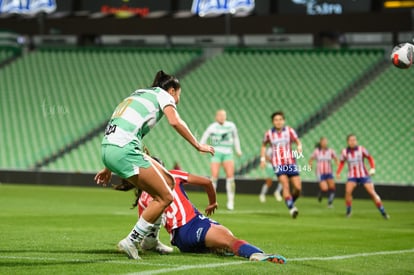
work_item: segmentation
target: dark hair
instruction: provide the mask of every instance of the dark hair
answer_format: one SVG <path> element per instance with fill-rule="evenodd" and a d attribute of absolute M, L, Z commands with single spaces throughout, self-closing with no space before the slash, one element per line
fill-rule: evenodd
<path fill-rule="evenodd" d="M 165 167 L 164 162 L 159 158 L 155 156 L 151 156 L 151 158 L 157 162 L 162 166 Z"/>
<path fill-rule="evenodd" d="M 356 135 L 352 133 L 351 133 L 347 135 L 347 139 L 345 140 L 349 141 L 349 138 L 353 136 L 357 137 L 356 136 Z"/>
<path fill-rule="evenodd" d="M 320 136 L 319 143 L 318 141 L 315 145 L 315 148 L 321 149 L 322 145 L 321 147 L 321 142 L 324 138 L 325 139 L 327 138 L 323 136 L 321 138 Z"/>
<path fill-rule="evenodd" d="M 274 112 L 271 116 L 271 120 L 273 121 L 274 117 L 278 115 L 282 116 L 283 119 L 285 119 L 285 115 L 284 115 L 283 111 L 278 111 Z"/>
<path fill-rule="evenodd" d="M 158 71 L 155 77 L 153 82 L 152 87 L 159 87 L 167 91 L 168 89 L 172 88 L 176 89 L 180 89 L 181 87 L 179 80 L 175 77 L 171 75 L 166 74 L 164 71 L 160 70 L 161 71 Z"/>

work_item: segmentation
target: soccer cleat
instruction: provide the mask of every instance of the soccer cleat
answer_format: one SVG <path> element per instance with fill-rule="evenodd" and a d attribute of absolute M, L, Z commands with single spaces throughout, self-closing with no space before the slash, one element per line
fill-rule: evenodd
<path fill-rule="evenodd" d="M 334 208 L 333 204 L 331 203 L 329 204 L 328 204 L 327 208 L 330 209 Z"/>
<path fill-rule="evenodd" d="M 347 212 L 346 214 L 346 218 L 350 218 L 352 215 L 352 213 L 351 212 Z"/>
<path fill-rule="evenodd" d="M 260 194 L 259 197 L 260 202 L 265 203 L 266 201 L 266 196 L 264 194 Z"/>
<path fill-rule="evenodd" d="M 382 215 L 384 219 L 388 220 L 389 218 L 390 220 L 390 216 L 386 213 L 384 212 Z"/>
<path fill-rule="evenodd" d="M 280 193 L 280 192 L 275 191 L 274 195 L 276 200 L 276 201 L 281 202 L 283 199 Z"/>
<path fill-rule="evenodd" d="M 157 252 L 161 254 L 169 254 L 173 252 L 173 248 L 166 245 L 159 241 L 159 240 L 154 234 L 150 234 L 146 236 L 145 236 L 142 241 L 140 246 L 141 246 L 142 249 L 148 251 L 153 251 Z"/>
<path fill-rule="evenodd" d="M 321 191 L 318 195 L 318 202 L 321 203 L 323 198 L 322 195 Z"/>
<path fill-rule="evenodd" d="M 158 240 L 157 244 L 154 249 L 154 251 L 158 252 L 160 254 L 164 255 L 169 254 L 173 252 L 173 248 L 168 246 L 164 244 Z"/>
<path fill-rule="evenodd" d="M 280 255 L 270 254 L 259 253 L 255 253 L 251 255 L 249 259 L 251 261 L 266 261 L 278 264 L 284 264 L 287 262 L 286 258 Z"/>
<path fill-rule="evenodd" d="M 119 251 L 126 253 L 130 259 L 134 259 L 139 260 L 141 259 L 139 255 L 138 254 L 138 250 L 135 244 L 127 237 L 125 238 L 119 242 L 117 246 Z"/>
<path fill-rule="evenodd" d="M 289 210 L 290 214 L 294 220 L 295 218 L 296 220 L 296 216 L 297 217 L 299 213 L 297 208 L 295 207 L 293 207 L 293 208 Z"/>

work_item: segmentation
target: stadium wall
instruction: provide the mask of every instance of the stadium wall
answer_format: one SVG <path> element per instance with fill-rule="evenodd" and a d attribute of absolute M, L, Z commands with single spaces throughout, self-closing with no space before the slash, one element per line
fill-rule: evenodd
<path fill-rule="evenodd" d="M 23 184 L 48 185 L 67 186 L 98 187 L 93 180 L 95 174 L 87 173 L 74 173 L 52 172 L 26 171 L 16 171 L 4 170 L 0 172 L 0 183 Z M 414 186 L 402 185 L 396 185 L 376 184 L 376 190 L 384 200 L 414 201 Z M 236 192 L 246 194 L 259 194 L 261 187 L 264 182 L 264 179 L 237 179 L 237 183 Z M 307 181 L 303 181 L 303 195 L 307 197 L 316 197 L 319 189 L 317 182 Z M 360 187 L 355 190 L 354 195 L 355 198 L 369 198 L 364 189 Z M 337 197 L 343 197 L 345 184 L 341 183 L 337 183 Z M 217 192 L 225 193 L 225 179 L 219 179 Z M 115 175 L 111 181 L 115 184 L 120 183 L 120 178 Z M 200 191 L 203 189 L 191 186 L 188 186 L 187 190 Z M 269 194 L 273 194 L 276 187 L 276 183 L 269 189 Z"/>

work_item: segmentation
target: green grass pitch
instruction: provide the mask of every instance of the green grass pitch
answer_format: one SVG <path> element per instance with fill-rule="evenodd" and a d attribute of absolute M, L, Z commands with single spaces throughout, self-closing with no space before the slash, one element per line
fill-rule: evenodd
<path fill-rule="evenodd" d="M 412 202 L 384 201 L 385 207 L 391 216 L 391 220 L 384 220 L 370 200 L 355 199 L 353 207 L 353 217 L 344 218 L 344 203 L 342 197 L 336 200 L 333 209 L 326 209 L 326 200 L 321 204 L 313 197 L 300 198 L 297 205 L 300 211 L 297 221 L 291 219 L 284 205 L 268 195 L 266 203 L 260 203 L 257 195 L 236 195 L 236 211 L 230 212 L 220 208 L 213 218 L 229 228 L 239 238 L 244 239 L 270 253 L 280 253 L 288 259 L 287 265 L 277 265 L 266 262 L 250 262 L 240 257 L 223 257 L 209 254 L 201 255 L 180 253 L 176 248 L 172 255 L 160 255 L 153 253 L 141 254 L 142 261 L 130 260 L 123 254 L 116 251 L 116 243 L 125 236 L 136 222 L 136 210 L 129 210 L 134 194 L 113 191 L 107 188 L 49 187 L 43 186 L 0 184 L 0 274 L 198 274 L 358 274 L 414 274 L 414 206 Z M 200 210 L 208 203 L 205 194 L 190 192 L 189 197 Z M 225 194 L 218 194 L 220 205 L 225 206 Z M 168 244 L 168 235 L 162 230 L 160 239 Z"/>

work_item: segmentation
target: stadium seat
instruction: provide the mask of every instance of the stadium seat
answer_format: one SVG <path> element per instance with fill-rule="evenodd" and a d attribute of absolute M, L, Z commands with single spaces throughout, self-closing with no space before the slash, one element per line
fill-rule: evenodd
<path fill-rule="evenodd" d="M 2 131 L 0 137 L 7 146 L 6 157 L 1 157 L 0 168 L 21 169 L 33 168 L 36 163 L 46 157 L 54 154 L 66 146 L 72 143 L 108 119 L 115 105 L 124 97 L 139 87 L 145 87 L 150 85 L 156 71 L 163 69 L 167 72 L 176 72 L 200 54 L 200 50 L 103 49 L 41 49 L 30 54 L 3 68 L 0 77 L 0 87 L 2 91 L 1 110 L 2 114 L 1 121 L 2 125 L 10 124 L 12 131 Z"/>

